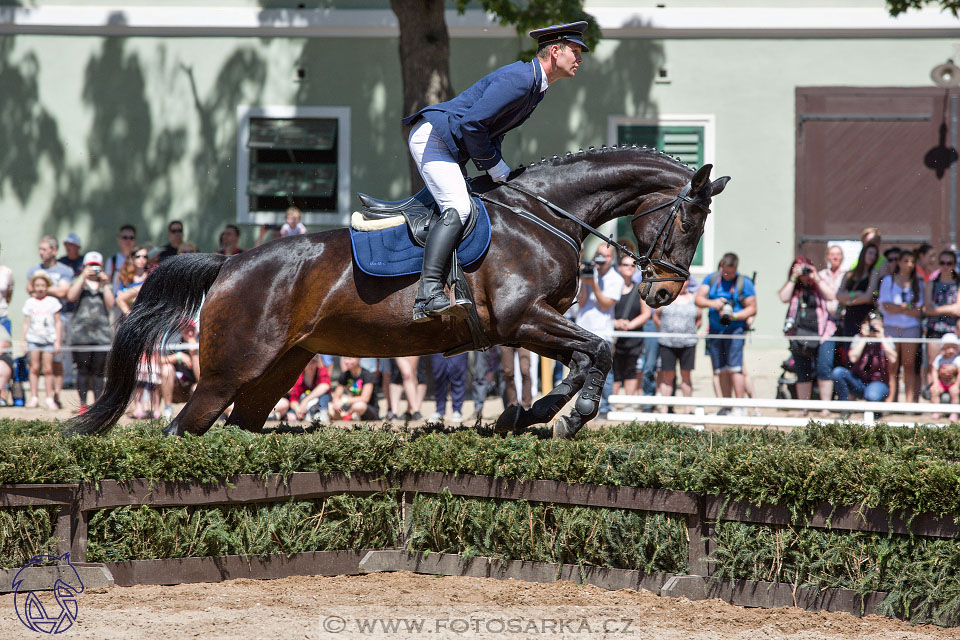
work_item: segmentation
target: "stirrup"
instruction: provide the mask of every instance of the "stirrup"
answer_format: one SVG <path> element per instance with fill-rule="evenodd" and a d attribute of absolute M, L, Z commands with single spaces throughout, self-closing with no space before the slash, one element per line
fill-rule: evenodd
<path fill-rule="evenodd" d="M 453 316 L 458 319 L 465 319 L 467 316 L 472 306 L 472 301 L 462 298 L 457 298 L 453 304 L 451 304 L 448 297 L 445 293 L 436 295 L 428 299 L 415 301 L 413 312 L 413 322 L 424 322 L 434 318 L 449 315 Z M 443 300 L 447 304 L 439 308 L 428 307 L 434 302 Z"/>

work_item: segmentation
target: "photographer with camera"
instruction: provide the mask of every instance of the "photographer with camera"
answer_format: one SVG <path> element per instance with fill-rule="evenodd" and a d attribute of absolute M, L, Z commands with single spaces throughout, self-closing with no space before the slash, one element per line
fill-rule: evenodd
<path fill-rule="evenodd" d="M 577 298 L 579 305 L 576 321 L 578 325 L 612 343 L 612 334 L 614 327 L 615 305 L 620 300 L 624 283 L 623 277 L 613 267 L 613 248 L 609 245 L 603 244 L 598 247 L 592 262 L 581 261 L 580 283 Z M 604 420 L 609 408 L 607 399 L 613 390 L 613 375 L 611 370 L 605 381 L 599 411 L 599 417 Z"/>
<path fill-rule="evenodd" d="M 72 346 L 109 346 L 112 341 L 112 333 L 109 310 L 114 307 L 115 301 L 109 276 L 103 271 L 103 257 L 99 252 L 91 251 L 84 256 L 82 273 L 72 282 L 66 296 L 67 301 L 75 303 L 70 335 L 70 341 Z M 73 355 L 77 370 L 77 387 L 80 398 L 79 413 L 85 413 L 87 406 L 88 391 L 93 391 L 94 401 L 103 393 L 105 381 L 106 350 L 90 351 L 77 350 Z"/>
<path fill-rule="evenodd" d="M 839 401 L 847 401 L 851 394 L 865 399 L 870 402 L 883 402 L 889 395 L 889 367 L 897 362 L 897 352 L 893 343 L 885 334 L 880 314 L 874 309 L 868 312 L 861 321 L 859 333 L 853 338 L 849 350 L 850 367 L 837 367 L 833 369 L 832 376 Z"/>
<path fill-rule="evenodd" d="M 807 258 L 799 256 L 792 263 L 787 280 L 778 293 L 781 301 L 789 305 L 784 324 L 784 335 L 794 337 L 811 336 L 806 340 L 796 339 L 790 341 L 790 349 L 793 356 L 797 378 L 797 397 L 804 400 L 811 399 L 811 380 L 817 379 L 821 400 L 831 400 L 833 393 L 833 381 L 832 376 L 835 343 L 831 339 L 836 333 L 836 325 L 828 305 L 837 298 L 831 285 L 822 278 Z M 829 414 L 824 410 L 821 415 Z"/>
<path fill-rule="evenodd" d="M 754 285 L 751 279 L 737 272 L 739 257 L 734 253 L 726 253 L 720 260 L 717 271 L 708 275 L 697 291 L 695 301 L 696 307 L 709 309 L 709 334 L 729 336 L 743 336 L 747 327 L 746 320 L 756 314 L 757 309 Z M 711 358 L 714 374 L 719 380 L 722 397 L 745 397 L 745 379 L 743 371 L 743 351 L 744 339 L 740 337 L 706 338 L 706 349 Z M 733 412 L 742 416 L 742 407 Z M 720 409 L 723 414 L 730 412 Z"/>

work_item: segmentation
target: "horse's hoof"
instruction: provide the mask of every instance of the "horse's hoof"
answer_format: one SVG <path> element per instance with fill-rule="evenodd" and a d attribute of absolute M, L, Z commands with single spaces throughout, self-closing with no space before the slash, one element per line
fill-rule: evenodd
<path fill-rule="evenodd" d="M 553 435 L 555 438 L 570 439 L 574 437 L 581 427 L 574 427 L 569 416 L 561 416 L 554 422 L 553 429 Z"/>
<path fill-rule="evenodd" d="M 515 405 L 509 405 L 498 418 L 494 426 L 494 432 L 497 434 L 515 433 L 521 430 L 517 426 L 523 411 L 522 407 Z"/>
<path fill-rule="evenodd" d="M 174 423 L 171 423 L 166 427 L 162 430 L 163 436 L 180 436 L 181 434 L 179 426 Z"/>

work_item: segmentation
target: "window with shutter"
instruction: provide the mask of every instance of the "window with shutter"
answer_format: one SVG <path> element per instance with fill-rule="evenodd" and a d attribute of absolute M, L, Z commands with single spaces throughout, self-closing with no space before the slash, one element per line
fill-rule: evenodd
<path fill-rule="evenodd" d="M 349 192 L 349 170 L 347 159 L 349 122 L 345 109 L 297 107 L 248 108 L 241 112 L 240 138 L 238 142 L 238 221 L 255 223 L 282 223 L 286 209 L 292 206 L 301 209 L 306 224 L 338 224 L 348 203 L 342 202 L 342 195 Z"/>
<path fill-rule="evenodd" d="M 612 143 L 652 147 L 660 150 L 672 157 L 676 157 L 695 169 L 705 163 L 707 145 L 706 140 L 708 123 L 698 124 L 676 124 L 662 121 L 658 122 L 643 121 L 638 119 L 618 118 L 611 120 L 611 135 Z M 704 251 L 705 242 L 712 239 L 712 225 L 708 224 L 690 266 L 702 270 L 706 267 Z M 617 236 L 633 238 L 629 217 L 617 220 Z"/>

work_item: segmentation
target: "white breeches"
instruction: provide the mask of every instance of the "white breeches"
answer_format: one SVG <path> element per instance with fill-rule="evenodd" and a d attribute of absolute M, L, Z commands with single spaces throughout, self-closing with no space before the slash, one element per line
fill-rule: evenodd
<path fill-rule="evenodd" d="M 434 133 L 432 124 L 422 118 L 409 133 L 408 144 L 411 154 L 425 184 L 438 204 L 441 212 L 449 208 L 454 208 L 458 212 L 461 222 L 465 223 L 470 213 L 471 204 L 464 177 L 455 157 L 450 151 L 438 133 Z"/>

